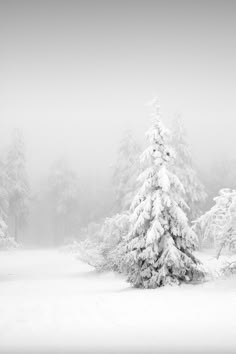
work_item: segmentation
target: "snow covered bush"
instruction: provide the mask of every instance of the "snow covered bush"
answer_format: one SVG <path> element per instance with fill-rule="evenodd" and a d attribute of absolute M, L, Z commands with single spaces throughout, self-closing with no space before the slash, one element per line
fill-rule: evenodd
<path fill-rule="evenodd" d="M 102 236 L 100 233 L 101 227 L 101 223 L 94 222 L 90 222 L 86 227 L 81 228 L 79 234 L 79 238 L 83 240 L 88 239 L 93 243 L 97 243 L 102 241 Z"/>
<path fill-rule="evenodd" d="M 203 237 L 203 240 L 213 242 L 217 250 L 217 257 L 219 257 L 223 249 L 227 248 L 232 251 L 236 249 L 236 190 L 228 189 L 221 189 L 219 195 L 215 199 L 214 197 L 215 204 L 210 210 L 200 217 L 194 222 L 194 230 Z"/>
<path fill-rule="evenodd" d="M 197 217 L 201 215 L 201 207 L 207 197 L 207 195 L 204 187 L 197 175 L 197 173 L 193 166 L 192 158 L 188 144 L 186 138 L 186 133 L 181 120 L 179 116 L 173 121 L 173 126 L 171 140 L 171 144 L 176 152 L 176 157 L 173 162 L 173 165 L 171 169 L 173 173 L 177 175 L 183 185 L 185 192 L 183 197 L 186 202 L 188 206 L 186 213 L 189 219 L 192 220 L 196 219 Z"/>
<path fill-rule="evenodd" d="M 77 243 L 74 254 L 75 254 L 77 259 L 88 264 L 97 269 L 100 270 L 104 262 L 104 259 L 98 243 L 91 242 L 91 240 L 87 239 L 85 240 Z"/>
<path fill-rule="evenodd" d="M 18 247 L 18 245 L 13 238 L 8 236 L 7 233 L 7 226 L 3 219 L 0 216 L 0 250 L 6 250 Z"/>
<path fill-rule="evenodd" d="M 106 249 L 105 257 L 103 258 L 103 262 L 98 269 L 104 271 L 109 271 L 111 270 L 115 272 L 120 273 L 126 274 L 127 273 L 126 262 L 126 242 L 125 237 L 121 239 L 120 240 L 114 247 Z"/>
<path fill-rule="evenodd" d="M 235 275 L 236 273 L 236 260 L 232 261 L 225 262 L 225 263 L 224 267 L 221 269 L 222 273 L 224 276 L 228 276 Z"/>
<path fill-rule="evenodd" d="M 116 214 L 115 216 L 106 219 L 101 231 L 104 237 L 103 241 L 100 245 L 100 251 L 103 257 L 103 261 L 98 268 L 101 270 L 111 270 L 119 272 L 122 272 L 123 268 L 125 252 L 124 244 L 124 240 L 127 236 L 129 231 L 130 224 L 129 215 L 127 212 L 122 214 Z"/>
<path fill-rule="evenodd" d="M 2 217 L 0 217 L 0 237 L 2 238 L 6 237 L 7 227 L 6 223 L 3 221 Z"/>
<path fill-rule="evenodd" d="M 149 145 L 141 156 L 141 162 L 146 167 L 139 177 L 141 185 L 140 189 L 133 201 L 131 208 L 132 213 L 131 218 L 131 229 L 127 239 L 126 270 L 128 274 L 128 281 L 136 287 L 154 288 L 168 284 L 187 282 L 200 279 L 204 276 L 204 272 L 199 264 L 199 261 L 193 256 L 192 252 L 196 249 L 197 243 L 197 236 L 191 229 L 188 224 L 187 216 L 183 210 L 186 206 L 182 196 L 184 192 L 184 188 L 178 177 L 168 169 L 174 158 L 174 152 L 168 145 L 168 137 L 169 133 L 160 120 L 160 114 L 159 107 L 156 100 L 152 103 L 153 111 L 153 124 L 147 133 Z"/>
<path fill-rule="evenodd" d="M 125 213 L 121 214 L 117 214 L 110 218 L 106 218 L 104 222 L 100 231 L 100 235 L 101 234 L 103 239 L 103 243 L 104 243 L 111 246 L 116 245 L 123 237 L 127 235 L 129 227 L 129 218 L 128 213 Z"/>
<path fill-rule="evenodd" d="M 100 225 L 94 223 L 88 226 L 86 231 L 83 231 L 86 237 L 83 241 L 79 242 L 73 244 L 73 252 L 76 253 L 77 258 L 95 267 L 96 269 L 101 271 L 106 270 L 116 270 L 120 269 L 122 262 L 120 256 L 120 244 L 123 239 L 127 236 L 129 228 L 129 217 L 127 212 L 122 214 L 117 214 L 112 217 L 105 219 Z M 90 233 L 93 229 L 94 233 Z"/>

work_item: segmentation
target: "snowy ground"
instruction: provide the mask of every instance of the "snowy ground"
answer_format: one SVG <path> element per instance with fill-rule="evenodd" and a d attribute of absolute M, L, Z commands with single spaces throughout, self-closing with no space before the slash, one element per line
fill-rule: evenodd
<path fill-rule="evenodd" d="M 90 267 L 74 259 L 72 255 L 60 253 L 54 250 L 20 250 L 10 253 L 0 252 L 0 353 L 17 352 L 27 353 L 58 352 L 64 353 L 73 352 L 103 352 L 116 353 L 126 352 L 144 353 L 153 352 L 168 353 L 172 352 L 185 353 L 210 352 L 215 353 L 236 352 L 236 278 L 232 277 L 226 280 L 220 280 L 199 285 L 186 285 L 179 287 L 170 287 L 153 290 L 144 290 L 132 289 L 121 277 L 111 274 L 98 274 Z"/>

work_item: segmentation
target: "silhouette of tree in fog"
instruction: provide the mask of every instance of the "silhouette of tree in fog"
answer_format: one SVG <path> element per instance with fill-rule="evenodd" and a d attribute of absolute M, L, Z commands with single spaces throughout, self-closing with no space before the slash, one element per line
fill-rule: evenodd
<path fill-rule="evenodd" d="M 20 132 L 17 130 L 15 130 L 13 136 L 12 142 L 7 150 L 6 157 L 6 168 L 8 188 L 9 208 L 9 225 L 12 227 L 15 240 L 16 242 L 18 239 L 18 235 L 19 229 L 25 225 L 27 218 L 29 208 L 30 192 L 27 174 L 26 171 L 26 166 L 25 149 L 23 139 Z"/>
<path fill-rule="evenodd" d="M 114 187 L 115 195 L 115 199 L 116 209 L 120 212 L 129 209 L 132 200 L 136 191 L 137 187 L 137 178 L 140 172 L 139 156 L 141 152 L 141 148 L 134 138 L 131 131 L 127 131 L 124 136 L 120 143 L 118 150 L 118 154 L 113 173 L 112 178 L 112 182 Z"/>
<path fill-rule="evenodd" d="M 179 115 L 173 122 L 171 141 L 171 143 L 176 153 L 176 157 L 173 164 L 172 170 L 178 177 L 183 185 L 185 191 L 183 197 L 189 207 L 186 211 L 187 215 L 190 220 L 193 220 L 198 217 L 201 213 L 201 208 L 207 197 L 207 194 L 204 186 L 201 182 L 199 178 L 193 163 L 192 157 L 188 143 L 186 137 L 186 132 L 184 128 L 183 123 Z"/>
<path fill-rule="evenodd" d="M 53 164 L 51 168 L 48 180 L 48 186 L 49 200 L 51 208 L 54 232 L 54 241 L 55 245 L 59 244 L 63 242 L 64 238 L 68 237 L 72 237 L 74 233 L 79 228 L 80 218 L 80 182 L 78 177 L 76 173 L 70 168 L 65 160 L 61 159 Z"/>

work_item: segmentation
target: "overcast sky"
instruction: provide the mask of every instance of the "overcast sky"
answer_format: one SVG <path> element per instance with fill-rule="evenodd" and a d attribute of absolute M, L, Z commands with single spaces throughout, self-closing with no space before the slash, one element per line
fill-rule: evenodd
<path fill-rule="evenodd" d="M 183 117 L 196 158 L 200 161 L 208 162 L 222 154 L 236 157 L 235 135 L 236 131 L 236 1 L 102 1 L 98 0 L 90 1 L 0 1 L 0 140 L 3 145 L 9 138 L 11 130 L 15 127 L 21 128 L 25 137 L 29 159 L 29 167 L 33 178 L 41 175 L 51 161 L 58 155 L 68 156 L 84 174 L 107 173 L 114 157 L 118 142 L 126 128 L 132 128 L 138 137 L 142 137 L 149 124 L 148 111 L 144 104 L 158 94 L 166 123 L 177 112 Z"/>

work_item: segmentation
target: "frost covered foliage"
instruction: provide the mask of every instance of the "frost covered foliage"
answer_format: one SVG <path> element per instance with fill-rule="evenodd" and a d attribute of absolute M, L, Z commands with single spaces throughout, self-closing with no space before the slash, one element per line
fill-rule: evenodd
<path fill-rule="evenodd" d="M 181 120 L 178 116 L 173 123 L 173 127 L 171 139 L 171 144 L 175 150 L 176 156 L 173 162 L 172 172 L 177 175 L 183 185 L 185 192 L 183 197 L 189 207 L 186 211 L 187 215 L 190 220 L 196 219 L 201 213 L 201 207 L 207 197 L 204 186 L 199 179 L 196 171 L 193 166 L 192 159 L 188 144 L 186 140 L 186 133 Z"/>
<path fill-rule="evenodd" d="M 217 258 L 225 247 L 231 250 L 236 250 L 236 190 L 226 189 L 221 189 L 219 195 L 215 199 L 214 197 L 215 205 L 211 209 L 199 218 L 194 222 L 194 229 L 202 236 L 205 241 L 209 240 L 214 243 L 217 250 Z"/>
<path fill-rule="evenodd" d="M 30 196 L 30 192 L 28 180 L 26 170 L 26 164 L 24 143 L 20 133 L 17 129 L 14 133 L 12 142 L 7 152 L 6 159 L 6 170 L 8 182 L 8 187 L 9 219 L 9 225 L 12 230 L 12 234 L 14 234 L 15 241 L 17 241 L 18 233 L 19 229 L 25 225 L 28 214 Z"/>
<path fill-rule="evenodd" d="M 0 218 L 0 238 L 2 238 L 6 237 L 7 227 L 6 223 L 5 223 L 1 217 Z"/>
<path fill-rule="evenodd" d="M 123 239 L 127 236 L 129 229 L 129 217 L 127 213 L 117 214 L 110 218 L 106 218 L 100 225 L 99 230 L 96 223 L 96 227 L 88 225 L 87 236 L 84 241 L 77 243 L 77 249 L 75 252 L 80 260 L 84 261 L 99 270 L 115 270 L 119 271 L 122 266 L 122 262 L 121 256 L 123 257 L 123 253 L 121 254 L 121 243 Z M 95 230 L 94 234 L 90 233 L 92 230 Z"/>
<path fill-rule="evenodd" d="M 2 217 L 5 221 L 6 219 L 8 214 L 9 206 L 9 182 L 7 174 L 5 161 L 3 156 L 1 156 L 0 163 L 0 217 Z"/>
<path fill-rule="evenodd" d="M 103 237 L 100 231 L 101 231 L 102 223 L 95 222 L 91 222 L 85 227 L 81 228 L 79 233 L 80 239 L 84 240 L 87 239 L 91 241 L 89 242 L 96 243 L 102 242 L 103 238 Z"/>
<path fill-rule="evenodd" d="M 0 250 L 4 250 L 14 248 L 18 246 L 17 244 L 12 237 L 9 237 L 7 224 L 9 209 L 9 197 L 10 185 L 6 167 L 6 162 L 4 157 L 2 154 L 0 161 Z"/>
<path fill-rule="evenodd" d="M 98 267 L 102 270 L 111 270 L 119 272 L 122 272 L 123 269 L 125 252 L 124 241 L 128 234 L 130 226 L 129 213 L 124 213 L 122 214 L 116 214 L 115 216 L 106 219 L 100 232 L 103 234 L 103 241 L 100 245 L 100 251 L 102 255 L 103 259 L 102 264 Z"/>
<path fill-rule="evenodd" d="M 18 247 L 18 245 L 14 240 L 13 238 L 8 236 L 7 231 L 7 226 L 3 219 L 0 216 L 0 250 L 6 250 Z"/>
<path fill-rule="evenodd" d="M 129 226 L 129 217 L 127 213 L 122 213 L 124 214 L 117 214 L 110 218 L 106 218 L 104 222 L 100 231 L 100 235 L 101 234 L 103 239 L 103 243 L 107 244 L 108 246 L 112 247 L 118 243 L 125 235 L 126 237 L 128 232 Z"/>
<path fill-rule="evenodd" d="M 189 226 L 187 217 L 183 210 L 186 205 L 182 197 L 184 191 L 183 186 L 177 176 L 168 169 L 174 157 L 174 153 L 167 143 L 169 133 L 160 120 L 159 106 L 155 100 L 152 105 L 153 109 L 153 124 L 146 134 L 150 144 L 141 156 L 141 161 L 145 167 L 139 178 L 141 185 L 140 189 L 133 201 L 131 208 L 132 213 L 131 218 L 131 230 L 128 237 L 126 264 L 128 276 L 128 281 L 136 287 L 153 288 L 169 284 L 199 280 L 203 275 L 199 262 L 191 253 L 196 249 L 197 239 L 195 234 Z"/>
<path fill-rule="evenodd" d="M 120 212 L 129 209 L 131 203 L 137 189 L 137 178 L 140 172 L 140 164 L 139 162 L 140 148 L 138 144 L 134 139 L 130 131 L 128 131 L 122 140 L 118 151 L 118 155 L 115 167 L 113 173 L 112 181 L 114 186 L 115 191 L 116 205 L 116 209 Z"/>

